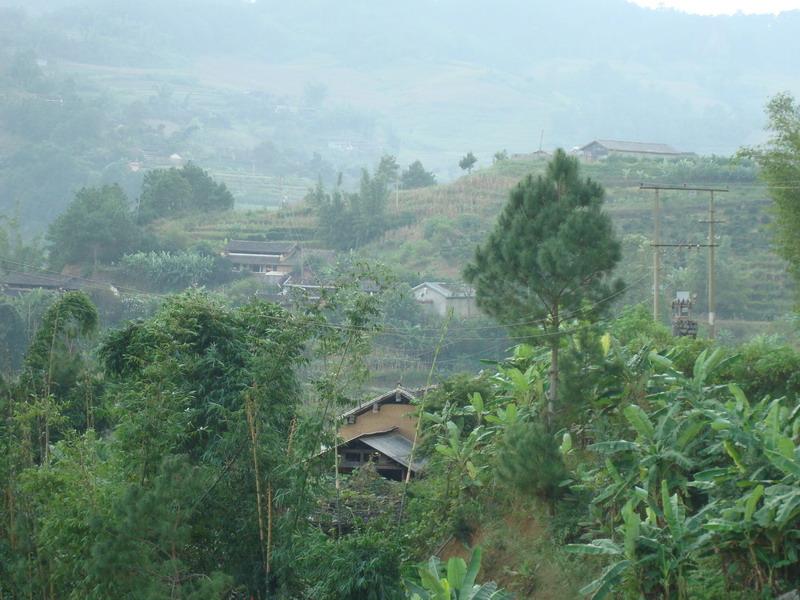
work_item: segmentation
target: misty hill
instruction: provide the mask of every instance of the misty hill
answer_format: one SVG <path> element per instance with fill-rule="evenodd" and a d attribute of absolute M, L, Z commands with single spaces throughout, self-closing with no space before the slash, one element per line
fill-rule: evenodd
<path fill-rule="evenodd" d="M 0 193 L 0 212 L 19 213 L 27 231 L 41 231 L 82 185 L 120 181 L 133 201 L 142 175 L 128 166 L 162 167 L 173 153 L 196 162 L 230 185 L 239 207 L 297 201 L 319 176 L 329 182 L 344 171 L 346 185 L 357 185 L 360 169 L 384 153 L 396 154 L 403 166 L 418 158 L 443 181 L 459 177 L 458 158 L 471 149 L 485 167 L 494 151 L 527 152 L 537 148 L 543 130 L 545 147 L 571 147 L 600 137 L 669 143 L 680 150 L 726 154 L 762 138 L 763 106 L 770 95 L 782 90 L 800 90 L 800 76 L 792 63 L 800 50 L 800 12 L 771 16 L 704 17 L 641 8 L 622 0 L 603 1 L 458 3 L 453 0 L 412 0 L 403 4 L 311 1 L 295 3 L 255 0 L 141 0 L 38 0 L 13 9 L 20 0 L 0 0 Z M 20 55 L 38 63 L 32 81 L 22 82 L 9 75 Z"/>
<path fill-rule="evenodd" d="M 800 12 L 771 16 L 706 17 L 644 9 L 621 0 L 549 2 L 502 1 L 489 3 L 419 0 L 401 3 L 327 2 L 316 0 L 299 3 L 229 0 L 122 2 L 121 0 L 61 3 L 39 23 L 49 34 L 38 42 L 40 50 L 70 61 L 117 66 L 180 67 L 221 84 L 295 94 L 311 81 L 326 85 L 332 97 L 378 113 L 396 131 L 400 153 L 433 151 L 455 154 L 469 147 L 484 154 L 502 147 L 522 151 L 536 146 L 542 128 L 550 145 L 574 145 L 599 137 L 663 141 L 684 149 L 708 153 L 728 152 L 759 137 L 764 99 L 778 91 L 800 87 L 793 59 L 800 51 Z"/>

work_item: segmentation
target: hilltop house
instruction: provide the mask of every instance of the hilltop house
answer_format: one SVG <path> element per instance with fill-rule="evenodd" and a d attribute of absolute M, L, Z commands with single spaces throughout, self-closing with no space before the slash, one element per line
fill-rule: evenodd
<path fill-rule="evenodd" d="M 389 479 L 402 480 L 410 469 L 412 474 L 417 474 L 423 469 L 425 461 L 415 457 L 413 462 L 409 461 L 418 420 L 414 415 L 415 407 L 412 402 L 423 395 L 426 390 L 409 390 L 399 386 L 394 389 L 368 401 L 340 415 L 339 437 L 343 440 L 338 447 L 340 472 L 349 473 L 366 463 L 372 462 L 379 474 Z"/>
<path fill-rule="evenodd" d="M 296 241 L 258 241 L 230 240 L 224 249 L 223 255 L 230 260 L 235 271 L 248 272 L 265 276 L 279 276 L 302 270 L 302 250 Z"/>
<path fill-rule="evenodd" d="M 690 155 L 690 153 L 681 152 L 666 144 L 658 143 L 648 143 L 612 140 L 595 140 L 577 149 L 578 154 L 587 160 L 597 160 L 613 156 L 626 156 L 642 158 L 675 158 Z"/>
<path fill-rule="evenodd" d="M 425 308 L 441 316 L 445 316 L 451 308 L 455 316 L 463 318 L 475 317 L 479 314 L 475 298 L 475 290 L 470 286 L 462 284 L 454 284 L 438 282 L 425 282 L 411 289 L 416 301 L 423 304 Z"/>

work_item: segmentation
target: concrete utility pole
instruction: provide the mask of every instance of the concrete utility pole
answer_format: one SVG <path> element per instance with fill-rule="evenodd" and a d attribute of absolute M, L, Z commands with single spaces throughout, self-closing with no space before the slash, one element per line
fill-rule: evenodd
<path fill-rule="evenodd" d="M 716 334 L 716 313 L 715 309 L 716 305 L 715 290 L 716 285 L 715 276 L 715 257 L 717 244 L 716 241 L 715 224 L 724 222 L 715 218 L 715 192 L 728 190 L 709 189 L 710 195 L 709 200 L 708 217 L 708 221 L 700 221 L 708 224 L 708 258 L 709 262 L 708 269 L 708 313 L 709 337 L 713 339 Z"/>
<path fill-rule="evenodd" d="M 655 322 L 660 322 L 660 255 L 661 251 L 660 220 L 660 206 L 659 189 L 656 187 L 655 192 L 653 215 L 654 222 L 653 247 L 653 318 Z"/>
<path fill-rule="evenodd" d="M 653 303 L 654 321 L 658 322 L 660 318 L 660 248 L 668 247 L 687 248 L 708 248 L 708 269 L 707 273 L 709 337 L 713 339 L 716 334 L 715 291 L 715 249 L 718 244 L 716 243 L 715 224 L 721 222 L 715 219 L 715 192 L 728 192 L 727 188 L 696 187 L 652 184 L 640 184 L 640 190 L 654 190 L 655 194 L 653 213 L 654 217 L 653 252 Z M 694 243 L 671 243 L 665 244 L 661 242 L 660 219 L 660 190 L 710 192 L 708 220 L 699 222 L 708 224 L 708 244 Z"/>

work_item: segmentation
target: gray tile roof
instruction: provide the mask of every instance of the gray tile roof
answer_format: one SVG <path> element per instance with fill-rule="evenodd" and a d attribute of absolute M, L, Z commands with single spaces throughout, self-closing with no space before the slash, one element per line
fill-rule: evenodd
<path fill-rule="evenodd" d="M 0 274 L 0 287 L 5 286 L 11 288 L 22 288 L 29 289 L 36 288 L 53 289 L 76 290 L 81 288 L 79 281 L 75 278 L 54 274 L 33 273 L 12 271 L 6 274 Z"/>
<path fill-rule="evenodd" d="M 672 155 L 678 155 L 683 153 L 666 144 L 658 143 L 648 143 L 627 141 L 598 139 L 580 148 L 581 151 L 596 143 L 611 151 L 623 152 L 661 154 Z"/>
<path fill-rule="evenodd" d="M 230 240 L 224 249 L 226 253 L 264 254 L 267 255 L 283 255 L 288 254 L 295 250 L 298 246 L 297 242 L 293 241 L 259 241 L 237 240 Z"/>

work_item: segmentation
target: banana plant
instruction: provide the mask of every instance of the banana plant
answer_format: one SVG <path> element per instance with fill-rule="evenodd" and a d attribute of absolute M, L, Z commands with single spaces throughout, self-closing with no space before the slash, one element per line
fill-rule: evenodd
<path fill-rule="evenodd" d="M 735 355 L 726 356 L 724 351 L 718 347 L 709 354 L 708 349 L 704 350 L 696 357 L 692 370 L 691 377 L 677 369 L 674 362 L 668 357 L 674 353 L 675 349 L 665 355 L 661 355 L 650 351 L 649 358 L 657 373 L 652 378 L 654 384 L 660 385 L 663 389 L 661 394 L 654 395 L 654 399 L 660 398 L 669 403 L 684 401 L 693 406 L 717 394 L 715 393 L 726 386 L 711 384 L 712 377 L 721 367 L 739 358 Z"/>
<path fill-rule="evenodd" d="M 476 427 L 466 437 L 462 437 L 461 431 L 455 423 L 449 420 L 446 424 L 447 435 L 435 446 L 436 451 L 441 455 L 450 468 L 450 472 L 457 474 L 460 479 L 460 488 L 484 485 L 482 475 L 486 468 L 486 465 L 477 465 L 475 460 L 479 453 L 479 449 L 491 433 L 481 426 Z"/>
<path fill-rule="evenodd" d="M 601 600 L 624 590 L 630 592 L 633 597 L 676 598 L 680 600 L 689 600 L 687 576 L 708 539 L 702 528 L 704 517 L 703 511 L 687 518 L 686 510 L 677 494 L 669 495 L 669 485 L 662 479 L 659 499 L 656 501 L 639 488 L 622 509 L 623 524 L 617 528 L 619 542 L 612 539 L 597 539 L 588 544 L 573 544 L 566 547 L 567 552 L 583 554 L 611 556 L 617 558 L 597 578 L 582 589 L 581 593 L 593 600 Z M 639 504 L 645 504 L 646 519 L 642 519 L 638 510 Z"/>
<path fill-rule="evenodd" d="M 498 395 L 507 401 L 516 403 L 520 407 L 534 407 L 541 404 L 544 397 L 544 388 L 545 376 L 541 361 L 534 361 L 528 364 L 531 358 L 513 360 L 511 365 L 498 365 L 498 370 L 492 379 L 498 391 Z"/>
<path fill-rule="evenodd" d="M 703 438 L 699 435 L 706 425 L 706 420 L 691 418 L 681 413 L 681 406 L 676 404 L 660 412 L 655 424 L 642 408 L 636 405 L 629 405 L 622 411 L 628 423 L 636 433 L 634 441 L 622 439 L 600 442 L 592 445 L 588 448 L 605 456 L 604 466 L 592 476 L 609 482 L 605 490 L 596 496 L 593 503 L 612 516 L 614 512 L 613 507 L 618 506 L 631 488 L 637 486 L 645 490 L 649 497 L 656 499 L 660 496 L 660 481 L 666 481 L 670 490 L 678 490 L 682 495 L 686 494 L 691 473 L 701 467 L 697 456 L 696 447 L 702 443 Z"/>
<path fill-rule="evenodd" d="M 725 564 L 738 565 L 739 573 L 747 573 L 749 577 L 745 584 L 755 590 L 774 589 L 779 578 L 787 576 L 800 560 L 800 538 L 797 534 L 797 523 L 800 518 L 800 451 L 794 442 L 798 428 L 800 405 L 787 406 L 780 400 L 765 399 L 752 407 L 739 387 L 730 385 L 731 399 L 723 405 L 705 407 L 704 413 L 716 433 L 717 442 L 708 449 L 726 458 L 728 463 L 695 474 L 692 485 L 710 495 L 709 512 L 713 514 L 705 525 L 711 536 L 711 543 L 725 559 Z"/>
<path fill-rule="evenodd" d="M 426 565 L 419 567 L 418 571 L 420 582 L 405 581 L 409 600 L 511 600 L 513 596 L 500 588 L 493 582 L 477 584 L 476 579 L 480 569 L 481 555 L 481 548 L 475 548 L 472 553 L 469 565 L 461 557 L 453 557 L 448 560 L 446 569 L 442 569 L 442 564 L 436 557 L 432 557 Z"/>

